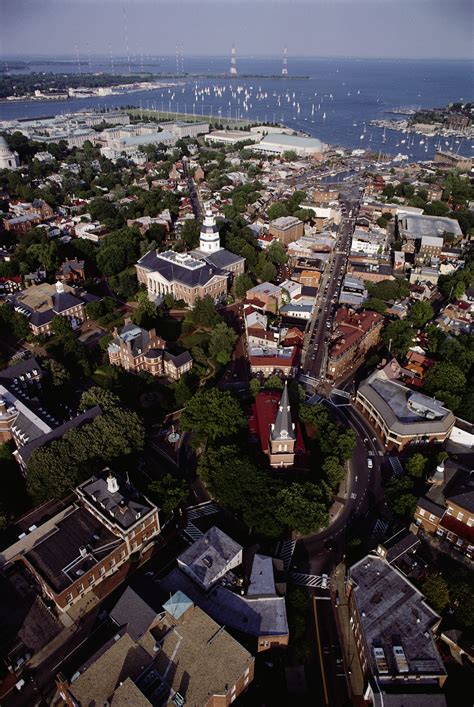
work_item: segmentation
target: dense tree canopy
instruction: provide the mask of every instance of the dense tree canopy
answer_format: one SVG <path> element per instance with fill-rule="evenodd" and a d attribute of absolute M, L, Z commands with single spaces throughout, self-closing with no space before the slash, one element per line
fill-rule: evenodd
<path fill-rule="evenodd" d="M 181 417 L 181 425 L 184 430 L 197 433 L 199 437 L 212 440 L 233 435 L 246 425 L 246 419 L 239 404 L 228 391 L 222 392 L 215 388 L 198 392 L 190 399 Z"/>

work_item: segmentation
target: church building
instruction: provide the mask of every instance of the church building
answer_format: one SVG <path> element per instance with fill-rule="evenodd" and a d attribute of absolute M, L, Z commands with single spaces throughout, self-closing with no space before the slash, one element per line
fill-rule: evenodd
<path fill-rule="evenodd" d="M 282 393 L 265 391 L 259 392 L 252 407 L 252 412 L 249 422 L 250 432 L 258 438 L 262 451 L 268 456 L 271 467 L 276 468 L 292 467 L 295 463 L 295 457 L 304 456 L 306 452 L 299 424 L 293 422 L 289 400 L 287 382 L 285 386 Z"/>

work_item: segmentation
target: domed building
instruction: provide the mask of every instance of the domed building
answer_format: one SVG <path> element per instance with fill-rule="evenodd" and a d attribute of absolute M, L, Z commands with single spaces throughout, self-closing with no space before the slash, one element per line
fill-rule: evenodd
<path fill-rule="evenodd" d="M 4 137 L 0 135 L 0 169 L 5 169 L 14 170 L 18 168 L 20 163 L 18 153 L 11 150 L 8 145 Z"/>

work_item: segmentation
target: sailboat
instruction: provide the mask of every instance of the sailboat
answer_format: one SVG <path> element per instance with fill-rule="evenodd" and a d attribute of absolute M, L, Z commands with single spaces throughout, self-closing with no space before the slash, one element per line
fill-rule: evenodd
<path fill-rule="evenodd" d="M 381 142 L 384 143 L 386 143 L 386 129 L 384 126 L 383 134 Z"/>
<path fill-rule="evenodd" d="M 326 118 L 326 114 L 324 111 L 323 116 L 323 120 L 327 119 Z"/>

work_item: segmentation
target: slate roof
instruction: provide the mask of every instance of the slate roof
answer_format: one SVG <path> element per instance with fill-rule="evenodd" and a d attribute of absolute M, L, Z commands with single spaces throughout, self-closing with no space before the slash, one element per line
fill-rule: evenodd
<path fill-rule="evenodd" d="M 79 427 L 83 424 L 90 422 L 102 413 L 100 406 L 95 406 L 60 425 L 48 433 L 36 437 L 17 450 L 16 453 L 21 459 L 26 466 L 32 453 L 37 449 L 53 441 L 62 437 L 71 429 Z"/>
<path fill-rule="evenodd" d="M 148 251 L 138 262 L 138 266 L 142 267 L 151 272 L 157 272 L 165 279 L 169 282 L 177 282 L 189 287 L 195 287 L 204 286 L 210 282 L 214 276 L 228 277 L 228 273 L 214 266 L 198 260 L 194 258 L 195 267 L 186 267 L 179 263 L 178 259 L 172 260 L 167 257 L 171 254 L 173 256 L 180 255 L 172 252 L 158 254 L 154 251 Z"/>
<path fill-rule="evenodd" d="M 156 613 L 132 588 L 127 587 L 117 603 L 110 612 L 110 617 L 116 622 L 119 627 L 126 625 L 128 634 L 136 641 L 149 629 L 156 617 Z"/>

